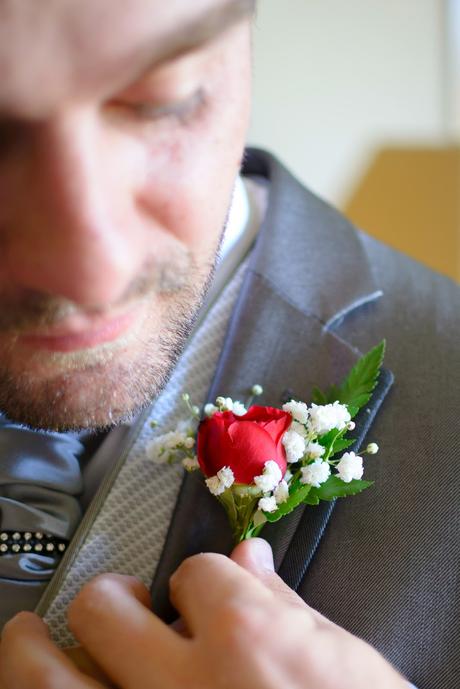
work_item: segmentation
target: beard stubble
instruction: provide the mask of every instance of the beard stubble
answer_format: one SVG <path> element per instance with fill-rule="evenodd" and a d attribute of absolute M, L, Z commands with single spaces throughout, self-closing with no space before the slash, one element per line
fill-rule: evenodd
<path fill-rule="evenodd" d="M 0 331 L 13 333 L 0 361 L 0 409 L 10 420 L 38 429 L 58 431 L 101 430 L 129 421 L 156 398 L 166 384 L 192 330 L 196 317 L 213 277 L 217 254 L 216 250 L 210 259 L 198 263 L 182 255 L 161 268 L 148 266 L 120 300 L 123 304 L 139 301 L 146 303 L 146 317 L 142 328 L 120 345 L 98 347 L 95 352 L 88 350 L 66 355 L 47 353 L 47 376 L 37 376 L 27 370 L 27 362 L 20 370 L 8 363 L 14 359 L 15 341 L 14 333 L 33 325 L 51 325 L 64 316 L 78 309 L 64 300 L 33 293 L 13 303 L 1 302 Z"/>

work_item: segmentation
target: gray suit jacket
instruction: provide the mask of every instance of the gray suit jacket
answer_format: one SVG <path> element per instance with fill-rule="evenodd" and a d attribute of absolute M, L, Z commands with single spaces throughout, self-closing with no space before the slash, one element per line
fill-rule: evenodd
<path fill-rule="evenodd" d="M 252 382 L 264 385 L 264 404 L 279 404 L 285 396 L 308 400 L 314 384 L 324 387 L 339 380 L 359 356 L 385 337 L 387 341 L 386 367 L 371 405 L 360 416 L 356 431 L 358 447 L 372 424 L 369 438 L 379 443 L 382 452 L 366 461 L 366 477 L 375 480 L 375 486 L 359 496 L 301 511 L 263 532 L 273 544 L 278 571 L 306 602 L 343 627 L 374 645 L 420 689 L 456 689 L 460 688 L 459 519 L 460 481 L 458 439 L 460 400 L 460 289 L 452 282 L 357 230 L 333 209 L 306 190 L 273 157 L 263 151 L 248 150 L 243 173 L 266 176 L 270 181 L 269 206 L 231 322 L 209 398 L 219 394 L 239 396 Z M 154 609 L 166 619 L 173 615 L 167 603 L 167 577 L 184 556 L 205 549 L 228 552 L 232 544 L 222 510 L 193 476 L 186 476 L 152 589 Z"/>

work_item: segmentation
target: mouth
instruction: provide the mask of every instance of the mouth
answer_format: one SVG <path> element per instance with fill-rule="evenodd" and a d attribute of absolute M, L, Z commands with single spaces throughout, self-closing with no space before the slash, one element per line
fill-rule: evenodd
<path fill-rule="evenodd" d="M 16 342 L 31 349 L 53 352 L 68 353 L 86 349 L 91 349 L 99 346 L 117 341 L 132 328 L 138 316 L 138 309 L 133 309 L 128 312 L 110 317 L 90 317 L 81 315 L 72 317 L 53 326 L 34 331 L 30 331 L 19 335 Z"/>

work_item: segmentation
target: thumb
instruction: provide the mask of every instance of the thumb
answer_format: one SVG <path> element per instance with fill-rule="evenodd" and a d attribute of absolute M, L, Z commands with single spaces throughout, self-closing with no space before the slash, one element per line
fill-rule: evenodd
<path fill-rule="evenodd" d="M 332 623 L 317 611 L 312 608 L 279 577 L 275 572 L 274 568 L 273 553 L 270 544 L 262 538 L 252 538 L 237 545 L 230 556 L 232 560 L 255 576 L 279 599 L 290 605 L 301 608 L 309 613 L 314 621 L 318 624 L 331 626 Z"/>
<path fill-rule="evenodd" d="M 245 569 L 252 573 L 256 576 L 261 577 L 275 573 L 273 554 L 272 548 L 268 542 L 261 538 L 253 538 L 248 540 L 243 541 L 236 546 L 231 555 L 231 559 Z"/>
<path fill-rule="evenodd" d="M 305 604 L 299 596 L 287 586 L 283 580 L 275 573 L 274 565 L 273 554 L 270 544 L 262 538 L 252 538 L 237 545 L 230 556 L 232 560 L 255 576 L 278 597 L 283 599 L 290 604 L 300 605 L 305 608 Z"/>

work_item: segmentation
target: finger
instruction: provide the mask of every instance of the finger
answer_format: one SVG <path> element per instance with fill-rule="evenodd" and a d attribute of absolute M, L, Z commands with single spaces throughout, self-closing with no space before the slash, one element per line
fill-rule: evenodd
<path fill-rule="evenodd" d="M 305 606 L 305 604 L 299 596 L 275 573 L 272 549 L 268 542 L 261 538 L 254 538 L 242 542 L 236 546 L 231 555 L 231 559 L 246 570 L 250 572 L 261 581 L 275 594 L 277 598 L 281 598 L 291 604 Z"/>
<path fill-rule="evenodd" d="M 274 568 L 273 553 L 270 544 L 265 540 L 261 538 L 252 538 L 238 544 L 233 551 L 231 555 L 232 560 L 259 579 L 276 597 L 291 605 L 302 608 L 309 612 L 315 620 L 317 622 L 332 624 L 330 621 L 305 603 L 302 598 L 287 585 L 275 572 Z"/>
<path fill-rule="evenodd" d="M 166 677 L 161 671 L 169 668 L 181 666 L 187 642 L 154 615 L 147 607 L 151 598 L 143 584 L 133 577 L 111 574 L 97 576 L 87 584 L 72 603 L 68 612 L 68 620 L 70 629 L 94 659 L 114 682 L 126 688 L 133 687 L 161 687 L 168 686 Z M 152 677 L 153 671 L 158 672 L 158 677 Z"/>
<path fill-rule="evenodd" d="M 213 553 L 204 553 L 187 558 L 179 567 L 170 579 L 170 598 L 175 608 L 181 613 L 190 632 L 193 636 L 202 629 L 208 629 L 218 611 L 224 606 L 235 605 L 252 605 L 264 604 L 273 599 L 271 592 L 249 573 L 225 556 Z"/>
<path fill-rule="evenodd" d="M 114 686 L 109 678 L 88 654 L 82 646 L 75 646 L 62 649 L 63 652 L 81 672 L 97 680 L 105 686 L 110 687 L 114 687 Z M 2 689 L 1 684 L 0 689 Z"/>
<path fill-rule="evenodd" d="M 0 673 L 1 681 L 5 689 L 30 689 L 35 686 L 46 687 L 64 687 L 68 689 L 103 689 L 104 685 L 80 672 L 66 655 L 53 644 L 49 636 L 47 626 L 37 615 L 27 612 L 22 612 L 17 615 L 4 626 L 0 648 Z"/>

